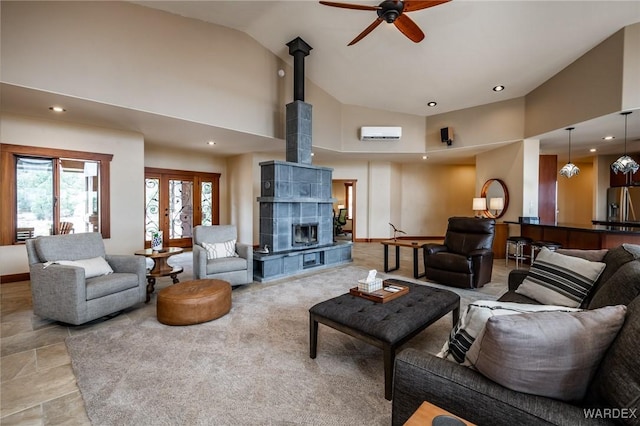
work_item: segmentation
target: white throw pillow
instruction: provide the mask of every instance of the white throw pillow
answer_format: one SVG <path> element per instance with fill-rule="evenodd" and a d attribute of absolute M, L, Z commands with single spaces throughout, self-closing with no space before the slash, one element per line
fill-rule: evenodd
<path fill-rule="evenodd" d="M 580 310 L 562 306 L 548 305 L 526 304 L 511 302 L 503 302 L 487 300 L 481 300 L 470 303 L 467 307 L 464 314 L 460 318 L 457 325 L 451 331 L 449 337 L 445 342 L 441 350 L 436 356 L 460 363 L 467 366 L 472 364 L 467 359 L 467 353 L 477 337 L 481 334 L 488 319 L 495 316 L 519 314 L 527 312 L 554 311 L 561 310 L 570 312 Z"/>
<path fill-rule="evenodd" d="M 107 262 L 103 257 L 95 257 L 97 258 L 83 259 L 73 261 L 69 261 L 61 260 L 54 262 L 61 265 L 81 267 L 85 269 L 85 278 L 91 278 L 104 275 L 110 274 L 114 272 L 113 270 Z"/>
<path fill-rule="evenodd" d="M 236 252 L 236 239 L 218 243 L 210 243 L 202 242 L 201 244 L 205 249 L 207 253 L 207 260 L 222 258 L 234 257 L 238 257 L 238 254 Z"/>
<path fill-rule="evenodd" d="M 593 377 L 603 357 L 624 323 L 626 308 L 624 304 L 577 312 L 539 312 L 489 318 L 486 327 L 468 352 L 467 358 L 480 373 L 502 386 L 516 391 L 568 401 L 582 400 Z"/>
<path fill-rule="evenodd" d="M 544 304 L 551 304 L 572 307 L 578 307 L 587 296 L 605 267 L 605 263 L 589 261 L 581 258 L 556 253 L 546 248 L 542 248 L 531 267 L 527 276 L 516 290 L 516 292 Z"/>

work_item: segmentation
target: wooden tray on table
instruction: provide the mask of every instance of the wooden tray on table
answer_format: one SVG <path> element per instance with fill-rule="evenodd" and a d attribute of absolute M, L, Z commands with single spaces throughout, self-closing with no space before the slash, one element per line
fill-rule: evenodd
<path fill-rule="evenodd" d="M 385 303 L 391 300 L 393 300 L 409 292 L 409 287 L 397 284 L 387 284 L 385 280 L 382 288 L 373 292 L 366 292 L 358 290 L 358 287 L 351 288 L 349 291 L 350 294 L 370 300 L 377 303 Z M 390 287 L 396 289 L 400 289 L 397 291 L 389 291 L 384 289 Z"/>

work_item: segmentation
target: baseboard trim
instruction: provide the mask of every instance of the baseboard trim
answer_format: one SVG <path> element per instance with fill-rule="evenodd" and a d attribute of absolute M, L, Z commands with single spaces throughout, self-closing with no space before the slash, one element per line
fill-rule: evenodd
<path fill-rule="evenodd" d="M 27 271 L 27 273 L 12 274 L 6 275 L 1 275 L 0 278 L 0 284 L 3 284 L 24 281 L 29 281 L 30 279 L 30 275 Z"/>

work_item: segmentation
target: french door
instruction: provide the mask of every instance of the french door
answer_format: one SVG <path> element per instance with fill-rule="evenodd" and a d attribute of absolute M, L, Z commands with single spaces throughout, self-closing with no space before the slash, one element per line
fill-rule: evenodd
<path fill-rule="evenodd" d="M 150 247 L 151 236 L 157 231 L 161 231 L 163 236 L 163 246 L 176 247 L 191 247 L 193 227 L 199 224 L 206 225 L 212 225 L 219 224 L 219 174 L 151 168 L 145 168 L 145 247 Z"/>

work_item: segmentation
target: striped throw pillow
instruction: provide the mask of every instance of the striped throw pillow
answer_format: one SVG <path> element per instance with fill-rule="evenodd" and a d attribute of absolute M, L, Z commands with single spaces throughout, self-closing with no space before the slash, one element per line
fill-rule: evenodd
<path fill-rule="evenodd" d="M 551 304 L 577 308 L 587 296 L 605 267 L 605 263 L 589 261 L 581 258 L 559 254 L 544 248 L 540 252 L 531 266 L 527 276 L 516 290 L 516 292 L 544 304 Z"/>
<path fill-rule="evenodd" d="M 207 260 L 215 259 L 233 257 L 239 257 L 235 250 L 236 246 L 236 239 L 219 243 L 210 243 L 202 242 L 202 245 L 205 249 L 207 253 Z"/>

